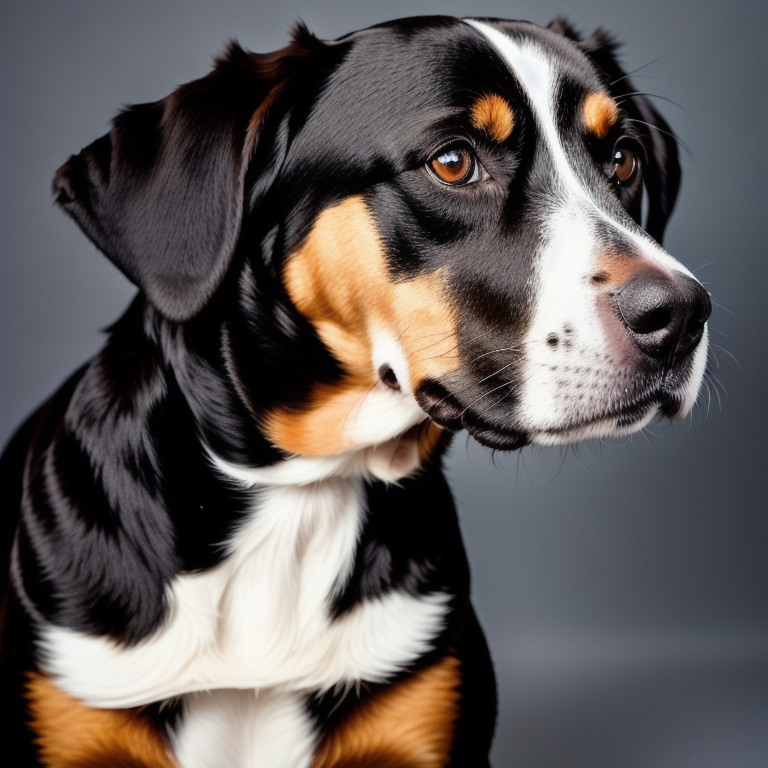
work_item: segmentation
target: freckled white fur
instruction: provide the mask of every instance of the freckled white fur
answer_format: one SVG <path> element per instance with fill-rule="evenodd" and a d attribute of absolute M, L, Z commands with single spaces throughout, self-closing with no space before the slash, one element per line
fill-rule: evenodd
<path fill-rule="evenodd" d="M 361 603 L 335 621 L 328 616 L 329 601 L 341 589 L 352 568 L 364 509 L 361 476 L 329 477 L 300 485 L 285 484 L 304 467 L 308 476 L 332 473 L 331 464 L 348 470 L 353 459 L 316 460 L 299 457 L 283 463 L 295 466 L 231 471 L 224 462 L 217 462 L 236 483 L 256 487 L 256 512 L 245 521 L 229 543 L 227 559 L 208 572 L 178 576 L 169 587 L 170 616 L 164 626 L 140 644 L 126 648 L 109 641 L 51 625 L 43 629 L 43 647 L 49 670 L 63 689 L 95 707 L 130 707 L 195 691 L 231 688 L 306 691 L 352 685 L 361 680 L 384 681 L 426 651 L 443 624 L 449 598 L 441 593 L 420 597 L 394 592 Z"/>
<path fill-rule="evenodd" d="M 223 690 L 190 694 L 184 698 L 184 716 L 181 728 L 173 734 L 171 739 L 176 759 L 183 768 L 309 768 L 316 744 L 316 736 L 302 698 L 298 694 L 275 690 Z"/>
<path fill-rule="evenodd" d="M 542 135 L 552 156 L 556 174 L 551 192 L 549 221 L 545 231 L 545 243 L 537 254 L 537 286 L 535 311 L 525 342 L 525 361 L 520 398 L 521 421 L 539 444 L 563 443 L 587 438 L 631 433 L 648 423 L 658 410 L 652 405 L 645 416 L 633 425 L 620 428 L 612 418 L 554 435 L 546 431 L 561 429 L 577 415 L 579 406 L 562 397 L 562 387 L 550 366 L 555 362 L 560 372 L 567 366 L 577 367 L 584 358 L 596 360 L 607 346 L 588 278 L 594 273 L 598 248 L 593 220 L 600 219 L 633 243 L 639 256 L 655 263 L 666 272 L 676 271 L 694 277 L 687 269 L 673 258 L 641 228 L 607 211 L 580 180 L 570 163 L 557 131 L 555 112 L 559 76 L 545 52 L 532 40 L 514 40 L 492 27 L 479 21 L 468 20 L 499 52 L 527 94 Z M 694 355 L 691 374 L 684 395 L 683 414 L 693 406 L 702 380 L 707 356 L 707 332 Z M 573 328 L 578 344 L 569 352 L 560 344 L 556 353 L 545 342 L 551 332 L 561 335 L 566 324 Z M 600 369 L 599 374 L 610 376 L 610 371 Z M 585 373 L 581 382 L 590 384 Z"/>

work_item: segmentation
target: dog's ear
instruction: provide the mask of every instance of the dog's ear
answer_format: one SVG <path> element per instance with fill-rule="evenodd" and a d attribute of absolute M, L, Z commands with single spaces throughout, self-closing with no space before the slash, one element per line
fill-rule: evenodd
<path fill-rule="evenodd" d="M 644 95 L 638 93 L 618 63 L 616 56 L 617 44 L 604 30 L 598 30 L 587 39 L 581 40 L 575 29 L 563 19 L 557 17 L 548 27 L 554 31 L 574 41 L 603 73 L 606 86 L 633 123 L 646 150 L 647 161 L 643 177 L 648 199 L 648 213 L 644 227 L 657 241 L 661 241 L 676 200 L 681 178 L 677 141 L 669 125 Z"/>
<path fill-rule="evenodd" d="M 56 174 L 53 187 L 58 202 L 103 253 L 145 292 L 151 302 L 169 319 L 183 321 L 195 315 L 214 293 L 228 268 L 238 239 L 244 208 L 244 176 L 267 111 L 297 68 L 321 43 L 303 28 L 296 31 L 292 45 L 274 54 L 249 54 L 233 43 L 208 76 L 180 87 L 162 101 L 130 107 L 116 117 L 111 132 L 71 158 Z"/>

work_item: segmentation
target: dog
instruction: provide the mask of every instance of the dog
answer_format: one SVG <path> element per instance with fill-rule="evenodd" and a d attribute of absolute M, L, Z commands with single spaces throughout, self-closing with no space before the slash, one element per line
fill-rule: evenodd
<path fill-rule="evenodd" d="M 20 429 L 2 457 L 5 559 L 10 577 L 4 601 L 2 664 L 7 754 L 18 754 L 20 766 L 216 767 L 487 766 L 495 719 L 495 684 L 489 652 L 469 600 L 469 572 L 451 496 L 439 465 L 452 434 L 462 429 L 494 450 L 635 433 L 655 417 L 680 418 L 692 410 L 706 367 L 709 294 L 660 244 L 681 180 L 671 128 L 621 71 L 611 39 L 601 31 L 583 40 L 561 19 L 544 29 L 525 22 L 423 17 L 385 23 L 327 43 L 299 25 L 289 46 L 271 54 L 247 53 L 233 42 L 210 73 L 154 103 L 130 107 L 117 116 L 110 131 L 59 168 L 53 184 L 57 202 L 140 291 L 96 357 L 75 373 Z"/>

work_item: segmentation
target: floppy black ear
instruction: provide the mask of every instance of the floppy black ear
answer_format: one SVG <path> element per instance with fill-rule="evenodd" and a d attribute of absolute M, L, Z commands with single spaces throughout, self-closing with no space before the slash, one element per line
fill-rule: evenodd
<path fill-rule="evenodd" d="M 602 30 L 598 30 L 587 39 L 581 41 L 575 29 L 563 19 L 557 18 L 550 23 L 549 28 L 576 42 L 581 49 L 604 74 L 606 86 L 633 123 L 646 150 L 648 162 L 643 175 L 648 201 L 648 212 L 645 228 L 657 241 L 661 241 L 676 200 L 681 178 L 677 141 L 669 125 L 645 96 L 639 95 L 616 59 L 617 44 Z"/>
<path fill-rule="evenodd" d="M 111 132 L 69 159 L 56 174 L 53 184 L 58 203 L 69 213 L 98 248 L 144 291 L 152 303 L 167 317 L 180 322 L 194 316 L 210 298 L 222 280 L 233 255 L 243 217 L 245 173 L 262 117 L 277 88 L 290 75 L 291 63 L 311 52 L 295 40 L 292 46 L 274 54 L 249 54 L 233 43 L 208 76 L 182 86 L 162 101 L 130 107 L 116 117 Z M 304 29 L 296 35 L 313 39 Z"/>

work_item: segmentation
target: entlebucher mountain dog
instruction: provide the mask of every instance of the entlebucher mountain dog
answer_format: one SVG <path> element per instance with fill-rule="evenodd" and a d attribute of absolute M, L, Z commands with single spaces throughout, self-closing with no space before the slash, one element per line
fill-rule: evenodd
<path fill-rule="evenodd" d="M 501 450 L 634 433 L 656 417 L 679 418 L 691 410 L 705 371 L 710 299 L 697 280 L 659 245 L 681 178 L 670 127 L 620 70 L 612 43 L 601 32 L 581 41 L 568 25 L 433 17 L 388 22 L 326 43 L 299 27 L 290 45 L 274 53 L 254 55 L 232 44 L 207 76 L 183 86 L 161 101 L 129 107 L 115 118 L 111 131 L 71 158 L 54 177 L 56 201 L 140 290 L 101 350 L 28 420 L 9 445 L 2 463 L 4 555 L 10 576 L 4 607 L 3 683 L 6 755 L 18 754 L 19 765 L 169 768 L 426 768 L 487 766 L 495 716 L 495 682 L 485 642 L 470 605 L 468 568 L 451 495 L 439 465 L 452 433 L 464 429 L 482 444 Z"/>

